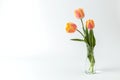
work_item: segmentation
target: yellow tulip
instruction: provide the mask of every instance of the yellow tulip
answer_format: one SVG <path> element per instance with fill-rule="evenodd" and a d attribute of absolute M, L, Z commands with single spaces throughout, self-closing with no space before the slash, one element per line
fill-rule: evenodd
<path fill-rule="evenodd" d="M 77 28 L 76 24 L 72 23 L 73 22 L 68 22 L 66 25 L 66 32 L 70 33 L 74 33 L 75 32 Z"/>

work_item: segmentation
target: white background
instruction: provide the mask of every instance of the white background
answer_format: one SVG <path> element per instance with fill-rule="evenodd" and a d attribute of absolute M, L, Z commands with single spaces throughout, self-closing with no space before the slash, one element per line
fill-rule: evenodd
<path fill-rule="evenodd" d="M 119 80 L 120 78 L 120 38 L 119 34 L 120 34 L 119 28 L 120 22 L 120 0 L 51 0 L 0 0 L 0 80 Z M 94 19 L 95 23 L 95 29 L 94 29 L 97 42 L 95 49 L 96 69 L 101 71 L 101 74 L 89 75 L 84 75 L 84 71 L 86 55 L 86 48 L 84 43 L 74 42 L 68 40 L 72 38 L 80 37 L 78 33 L 70 34 L 65 32 L 65 23 L 71 21 L 75 23 L 80 27 L 81 25 L 79 20 L 74 17 L 74 10 L 80 7 L 84 8 L 85 14 L 84 23 L 85 20 L 90 18 Z"/>

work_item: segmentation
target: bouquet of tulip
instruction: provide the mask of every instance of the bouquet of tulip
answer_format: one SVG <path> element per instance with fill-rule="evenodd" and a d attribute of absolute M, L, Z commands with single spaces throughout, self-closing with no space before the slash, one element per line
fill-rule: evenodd
<path fill-rule="evenodd" d="M 95 73 L 94 68 L 95 63 L 94 52 L 94 48 L 96 44 L 96 42 L 94 34 L 93 29 L 95 26 L 93 19 L 91 19 L 87 20 L 85 26 L 83 20 L 83 19 L 85 15 L 84 16 L 84 12 L 82 8 L 80 8 L 76 10 L 75 11 L 74 13 L 77 19 L 80 19 L 80 21 L 82 25 L 82 32 L 78 29 L 75 23 L 69 22 L 66 24 L 66 31 L 69 33 L 74 33 L 76 31 L 80 33 L 80 35 L 84 38 L 80 39 L 81 38 L 70 39 L 73 41 L 77 41 L 86 43 L 87 51 L 87 57 L 89 61 L 90 65 L 89 66 L 88 73 L 92 73 L 91 74 Z"/>

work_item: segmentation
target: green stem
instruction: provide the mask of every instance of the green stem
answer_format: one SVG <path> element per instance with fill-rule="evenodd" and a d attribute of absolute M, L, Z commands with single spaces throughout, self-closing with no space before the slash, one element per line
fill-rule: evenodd
<path fill-rule="evenodd" d="M 87 46 L 87 53 L 88 51 L 87 56 L 88 57 L 90 64 L 89 69 L 89 73 L 92 73 L 93 75 L 94 71 L 95 60 L 93 51 L 94 49 L 88 45 Z"/>
<path fill-rule="evenodd" d="M 82 19 L 80 19 L 82 24 L 82 28 L 85 34 L 84 24 Z"/>
<path fill-rule="evenodd" d="M 82 32 L 77 29 L 77 30 L 83 37 L 84 38 L 85 37 Z"/>
<path fill-rule="evenodd" d="M 92 73 L 94 73 L 94 69 L 95 61 L 93 60 L 90 62 L 89 72 Z M 92 60 L 93 58 L 94 60 L 94 56 L 92 56 Z"/>

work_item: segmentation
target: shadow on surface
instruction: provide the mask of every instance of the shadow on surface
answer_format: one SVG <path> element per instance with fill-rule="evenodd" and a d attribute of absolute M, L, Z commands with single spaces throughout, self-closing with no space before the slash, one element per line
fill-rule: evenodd
<path fill-rule="evenodd" d="M 98 70 L 98 71 L 105 72 L 120 72 L 120 67 L 109 67 L 107 68 L 103 68 Z"/>

